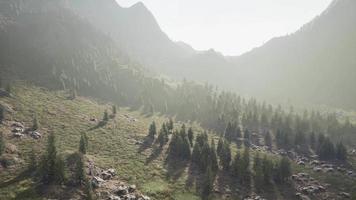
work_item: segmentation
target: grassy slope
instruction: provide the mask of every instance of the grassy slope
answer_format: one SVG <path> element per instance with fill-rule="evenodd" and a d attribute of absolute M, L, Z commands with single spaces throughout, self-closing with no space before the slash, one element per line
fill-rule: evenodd
<path fill-rule="evenodd" d="M 100 120 L 105 110 L 111 111 L 111 106 L 106 104 L 99 104 L 94 101 L 86 99 L 80 97 L 74 100 L 67 100 L 68 94 L 62 91 L 56 92 L 50 92 L 44 89 L 28 86 L 20 85 L 13 88 L 14 98 L 1 98 L 0 102 L 13 110 L 11 113 L 6 115 L 7 121 L 14 120 L 23 122 L 28 128 L 32 123 L 32 117 L 35 113 L 40 123 L 40 132 L 45 134 L 44 138 L 37 141 L 27 137 L 21 139 L 11 138 L 10 128 L 2 127 L 7 142 L 16 145 L 19 153 L 18 157 L 28 163 L 28 154 L 33 146 L 38 151 L 43 151 L 46 143 L 46 135 L 52 131 L 56 134 L 59 149 L 64 155 L 68 155 L 76 151 L 78 147 L 81 132 L 86 132 L 89 138 L 89 150 L 88 157 L 93 160 L 99 166 L 103 168 L 115 168 L 121 180 L 137 185 L 140 190 L 157 199 L 168 198 L 173 198 L 176 194 L 178 199 L 197 199 L 197 197 L 184 189 L 184 179 L 172 181 L 166 177 L 166 170 L 163 166 L 163 158 L 161 154 L 156 157 L 151 156 L 151 148 L 146 148 L 135 144 L 135 140 L 143 141 L 147 133 L 147 127 L 154 120 L 159 124 L 166 119 L 162 116 L 145 116 L 137 112 L 126 109 L 120 108 L 116 117 L 110 120 L 108 124 L 103 127 L 95 128 L 96 123 L 90 122 L 90 118 L 94 117 Z M 8 199 L 30 195 L 36 197 L 29 179 L 21 177 L 20 173 L 25 168 L 25 164 L 20 163 L 11 169 L 0 171 L 0 199 Z M 139 120 L 135 122 L 131 122 L 123 115 L 128 115 Z"/>
<path fill-rule="evenodd" d="M 40 133 L 46 134 L 44 138 L 37 141 L 28 137 L 21 139 L 11 138 L 10 128 L 2 127 L 8 142 L 17 146 L 18 150 L 19 163 L 11 168 L 0 172 L 0 199 L 23 199 L 27 197 L 31 199 L 40 199 L 30 179 L 21 174 L 28 161 L 27 156 L 33 146 L 37 152 L 42 152 L 46 143 L 46 135 L 52 131 L 56 134 L 59 149 L 66 157 L 77 150 L 81 132 L 86 132 L 89 138 L 89 149 L 88 158 L 92 159 L 101 168 L 115 168 L 120 179 L 129 183 L 137 185 L 140 190 L 155 199 L 199 200 L 195 190 L 195 184 L 187 186 L 188 180 L 195 180 L 188 172 L 188 168 L 180 167 L 178 162 L 171 165 L 165 165 L 165 149 L 161 152 L 142 145 L 136 145 L 134 141 L 144 141 L 149 124 L 154 120 L 160 125 L 166 118 L 162 116 L 147 116 L 136 111 L 120 108 L 116 117 L 103 127 L 95 127 L 96 123 L 90 122 L 90 118 L 94 117 L 100 120 L 105 110 L 111 111 L 110 105 L 79 97 L 74 100 L 67 100 L 68 94 L 62 91 L 52 92 L 37 87 L 20 85 L 14 87 L 14 98 L 0 98 L 0 103 L 14 110 L 6 115 L 7 121 L 14 120 L 24 122 L 27 127 L 31 126 L 33 114 L 37 114 L 40 124 Z M 278 188 L 272 186 L 264 191 L 264 195 L 270 199 L 294 199 L 294 190 L 287 190 L 287 188 Z M 228 184 L 229 180 L 218 179 L 216 181 L 222 185 Z M 71 191 L 68 197 L 78 197 L 78 191 Z M 136 122 L 129 121 L 125 115 L 136 118 Z M 196 132 L 202 131 L 200 126 L 194 125 Z M 332 181 L 341 180 L 337 174 Z M 223 196 L 217 196 L 213 199 L 221 199 Z M 237 186 L 238 189 L 243 190 L 241 186 Z M 305 169 L 298 168 L 297 171 Z M 236 188 L 231 188 L 234 192 Z"/>

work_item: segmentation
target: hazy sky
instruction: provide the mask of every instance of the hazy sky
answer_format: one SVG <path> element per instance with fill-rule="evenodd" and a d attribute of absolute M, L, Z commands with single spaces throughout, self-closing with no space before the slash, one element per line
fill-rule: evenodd
<path fill-rule="evenodd" d="M 263 44 L 273 37 L 285 35 L 293 32 L 322 12 L 329 5 L 332 0 L 141 0 L 154 15 L 163 30 L 173 41 L 183 41 L 193 46 L 195 49 L 202 50 L 213 48 L 227 55 L 238 55 Z M 139 1 L 137 0 L 116 0 L 121 6 L 128 7 Z"/>

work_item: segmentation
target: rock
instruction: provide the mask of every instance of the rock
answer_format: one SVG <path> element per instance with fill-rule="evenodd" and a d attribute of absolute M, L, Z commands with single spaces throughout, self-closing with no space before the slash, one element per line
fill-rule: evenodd
<path fill-rule="evenodd" d="M 106 182 L 101 178 L 96 176 L 94 176 L 91 181 L 92 185 L 94 188 L 98 188 L 101 187 L 102 183 Z"/>
<path fill-rule="evenodd" d="M 111 168 L 106 171 L 106 172 L 112 175 L 112 176 L 116 176 L 115 169 Z"/>
<path fill-rule="evenodd" d="M 125 186 L 119 186 L 116 191 L 115 193 L 120 196 L 124 196 L 124 195 L 128 194 L 128 188 Z"/>
<path fill-rule="evenodd" d="M 144 200 L 150 200 L 150 197 L 144 195 L 140 195 L 142 196 L 138 199 L 141 200 L 139 199 Z"/>
<path fill-rule="evenodd" d="M 131 193 L 135 192 L 136 190 L 136 185 L 131 185 L 128 187 L 128 191 Z"/>
<path fill-rule="evenodd" d="M 31 131 L 30 134 L 31 137 L 35 139 L 40 139 L 42 136 L 42 134 L 36 131 Z"/>
<path fill-rule="evenodd" d="M 12 123 L 11 127 L 24 129 L 25 128 L 23 124 L 19 122 L 15 122 L 13 123 Z"/>
<path fill-rule="evenodd" d="M 347 198 L 347 199 L 351 198 L 351 195 L 350 194 L 345 192 L 341 192 L 340 194 L 339 192 L 339 196 L 344 197 L 342 198 Z"/>
<path fill-rule="evenodd" d="M 325 172 L 329 173 L 334 172 L 334 169 L 332 168 L 327 168 L 326 167 Z"/>
<path fill-rule="evenodd" d="M 321 172 L 322 170 L 323 169 L 319 167 L 315 167 L 314 166 L 313 171 L 317 172 Z"/>
<path fill-rule="evenodd" d="M 18 150 L 16 146 L 12 144 L 8 143 L 6 143 L 5 152 L 9 154 L 13 154 L 18 152 Z"/>
<path fill-rule="evenodd" d="M 296 163 L 301 166 L 305 166 L 305 162 L 304 161 L 300 161 Z"/>
<path fill-rule="evenodd" d="M 21 133 L 25 130 L 22 128 L 16 127 L 14 128 L 13 128 L 12 132 L 15 133 Z"/>
<path fill-rule="evenodd" d="M 24 135 L 24 134 L 17 132 L 15 132 L 14 135 L 14 137 L 18 138 L 22 138 Z"/>
<path fill-rule="evenodd" d="M 123 196 L 123 199 L 128 200 L 136 200 L 136 195 L 132 194 L 127 194 Z"/>
<path fill-rule="evenodd" d="M 108 180 L 112 179 L 112 175 L 109 173 L 105 171 L 106 172 L 102 172 L 101 175 L 101 176 L 104 180 Z"/>
<path fill-rule="evenodd" d="M 110 195 L 108 199 L 109 200 L 120 200 L 122 199 L 118 196 L 112 195 Z"/>

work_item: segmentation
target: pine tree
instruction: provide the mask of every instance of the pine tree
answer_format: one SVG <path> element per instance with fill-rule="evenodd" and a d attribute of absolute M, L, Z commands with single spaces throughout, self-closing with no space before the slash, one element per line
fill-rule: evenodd
<path fill-rule="evenodd" d="M 291 175 L 292 173 L 291 167 L 291 163 L 289 159 L 288 158 L 284 156 L 280 161 L 278 167 L 277 174 L 278 172 L 278 181 L 282 182 L 280 183 L 286 182 Z"/>
<path fill-rule="evenodd" d="M 257 154 L 254 160 L 254 173 L 255 173 L 254 175 L 255 185 L 258 190 L 260 190 L 262 188 L 264 180 L 263 168 L 261 159 L 259 155 L 260 154 Z"/>
<path fill-rule="evenodd" d="M 112 112 L 113 116 L 116 116 L 117 112 L 117 109 L 116 105 L 113 105 L 112 108 Z"/>
<path fill-rule="evenodd" d="M 169 131 L 172 131 L 174 127 L 173 119 L 171 118 L 170 117 L 167 127 Z"/>
<path fill-rule="evenodd" d="M 211 163 L 210 166 L 211 164 L 211 168 L 214 173 L 216 173 L 216 172 L 218 169 L 218 161 L 215 147 L 215 143 L 213 139 L 211 140 L 210 151 L 210 159 L 209 159 Z"/>
<path fill-rule="evenodd" d="M 194 134 L 192 129 L 191 126 L 188 130 L 188 136 L 189 142 L 192 148 L 193 146 Z"/>
<path fill-rule="evenodd" d="M 105 110 L 104 112 L 103 119 L 104 123 L 105 122 L 109 121 L 109 116 L 107 110 Z"/>
<path fill-rule="evenodd" d="M 208 167 L 205 173 L 204 178 L 202 190 L 202 199 L 205 200 L 209 199 L 209 197 L 213 188 L 214 179 L 215 179 L 212 171 L 210 167 Z"/>
<path fill-rule="evenodd" d="M 4 109 L 0 104 L 0 123 L 1 125 L 5 117 L 5 113 Z"/>
<path fill-rule="evenodd" d="M 33 119 L 32 130 L 34 130 L 34 131 L 39 129 L 39 124 L 38 120 L 36 116 L 35 115 Z"/>
<path fill-rule="evenodd" d="M 76 177 L 75 179 L 79 185 L 83 185 L 81 184 L 85 183 L 86 177 L 84 166 L 84 158 L 83 154 L 79 153 L 78 156 L 77 163 L 76 161 L 75 177 Z"/>
<path fill-rule="evenodd" d="M 34 171 L 36 170 L 38 165 L 37 160 L 36 154 L 34 148 L 32 148 L 29 156 L 29 163 L 30 161 L 28 169 L 30 171 Z"/>
<path fill-rule="evenodd" d="M 244 137 L 244 143 L 245 147 L 249 147 L 250 145 L 250 132 L 246 129 L 245 128 Z"/>
<path fill-rule="evenodd" d="M 228 142 L 224 142 L 222 153 L 221 158 L 220 156 L 220 161 L 222 166 L 224 170 L 228 170 L 230 166 L 231 158 L 231 150 L 230 146 Z"/>
<path fill-rule="evenodd" d="M 336 149 L 336 158 L 341 161 L 346 161 L 347 159 L 347 150 L 343 143 L 341 142 L 337 144 Z"/>
<path fill-rule="evenodd" d="M 242 161 L 240 152 L 237 152 L 233 161 L 232 166 L 232 174 L 236 177 L 241 177 L 242 167 Z"/>
<path fill-rule="evenodd" d="M 168 141 L 168 131 L 165 123 L 164 122 L 158 136 L 158 141 L 160 145 L 160 147 L 163 147 Z"/>
<path fill-rule="evenodd" d="M 5 149 L 5 140 L 2 132 L 0 132 L 0 156 L 4 153 Z"/>
<path fill-rule="evenodd" d="M 87 139 L 85 135 L 83 134 L 85 133 L 83 133 L 80 138 L 79 148 L 79 152 L 82 154 L 86 154 L 87 150 Z"/>
<path fill-rule="evenodd" d="M 262 166 L 263 172 L 264 182 L 268 184 L 268 182 L 269 184 L 272 177 L 273 165 L 272 161 L 268 159 L 266 155 L 265 155 L 263 159 L 262 164 L 263 168 Z"/>
<path fill-rule="evenodd" d="M 149 129 L 148 137 L 149 135 L 149 137 L 154 138 L 157 133 L 156 126 L 155 122 L 153 121 L 150 126 Z"/>
<path fill-rule="evenodd" d="M 93 194 L 93 192 L 92 185 L 89 180 L 87 176 L 85 179 L 85 191 L 84 189 L 85 196 L 85 200 L 92 200 L 94 199 Z"/>
<path fill-rule="evenodd" d="M 55 177 L 55 183 L 59 184 L 63 184 L 65 181 L 65 164 L 63 159 L 61 155 L 60 155 L 58 156 L 57 156 L 55 164 L 55 175 L 54 173 Z"/>
<path fill-rule="evenodd" d="M 272 137 L 269 131 L 267 131 L 264 138 L 265 144 L 268 148 L 269 149 L 271 150 L 272 148 Z"/>
<path fill-rule="evenodd" d="M 64 162 L 62 158 L 62 157 L 57 155 L 57 150 L 55 145 L 56 141 L 55 135 L 51 132 L 49 136 L 48 136 L 46 153 L 43 157 L 41 163 L 41 173 L 42 181 L 45 183 L 55 183 L 59 184 L 63 183 L 65 179 L 64 168 Z"/>
<path fill-rule="evenodd" d="M 218 143 L 217 150 L 217 154 L 219 157 L 222 156 L 222 152 L 224 143 L 224 139 L 223 141 L 222 137 L 220 137 Z"/>
<path fill-rule="evenodd" d="M 242 158 L 241 169 L 241 176 L 242 174 L 241 181 L 244 183 L 249 183 L 250 181 L 250 153 L 249 148 L 245 147 Z"/>
<path fill-rule="evenodd" d="M 11 83 L 7 84 L 5 89 L 8 94 L 11 94 L 12 90 L 11 84 L 9 84 Z"/>
<path fill-rule="evenodd" d="M 314 132 L 311 132 L 310 136 L 308 137 L 310 137 L 309 140 L 310 147 L 315 150 L 316 148 L 316 140 Z"/>

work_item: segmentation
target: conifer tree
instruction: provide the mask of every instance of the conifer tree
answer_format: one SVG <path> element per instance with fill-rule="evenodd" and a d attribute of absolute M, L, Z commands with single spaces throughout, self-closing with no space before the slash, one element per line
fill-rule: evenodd
<path fill-rule="evenodd" d="M 37 117 L 38 116 L 34 116 L 33 120 L 32 129 L 33 131 L 34 129 L 34 131 L 39 129 L 39 123 Z"/>
<path fill-rule="evenodd" d="M 272 147 L 272 137 L 269 131 L 267 131 L 265 135 L 264 142 L 265 140 L 265 144 L 271 151 Z"/>
<path fill-rule="evenodd" d="M 262 166 L 264 181 L 266 184 L 270 183 L 270 181 L 272 177 L 273 168 L 273 164 L 271 160 L 268 159 L 266 155 L 265 155 L 262 162 Z"/>
<path fill-rule="evenodd" d="M 173 119 L 171 118 L 170 117 L 167 127 L 169 131 L 172 131 L 174 127 Z"/>
<path fill-rule="evenodd" d="M 210 195 L 213 188 L 214 179 L 215 179 L 211 168 L 209 167 L 208 167 L 205 173 L 204 178 L 202 190 L 202 199 L 204 200 L 208 200 Z"/>
<path fill-rule="evenodd" d="M 347 150 L 343 143 L 341 142 L 337 144 L 336 149 L 336 158 L 341 161 L 346 161 L 347 159 Z"/>
<path fill-rule="evenodd" d="M 87 138 L 85 134 L 86 133 L 83 133 L 80 138 L 79 148 L 79 152 L 82 154 L 86 154 L 87 152 L 87 147 L 88 143 Z"/>
<path fill-rule="evenodd" d="M 211 168 L 213 172 L 216 172 L 218 169 L 218 161 L 215 147 L 215 143 L 213 139 L 211 140 L 210 151 L 210 159 L 209 159 L 211 163 L 210 166 L 211 164 Z"/>
<path fill-rule="evenodd" d="M 116 116 L 117 112 L 117 109 L 116 105 L 113 105 L 112 108 L 112 112 L 113 116 Z"/>
<path fill-rule="evenodd" d="M 249 147 L 250 145 L 250 132 L 246 129 L 245 128 L 244 137 L 244 143 L 245 147 Z"/>
<path fill-rule="evenodd" d="M 192 129 L 191 126 L 188 130 L 188 136 L 189 142 L 192 148 L 193 145 L 194 135 L 194 134 Z"/>
<path fill-rule="evenodd" d="M 168 141 L 168 131 L 165 123 L 164 122 L 158 136 L 158 141 L 160 145 L 160 147 L 163 147 Z"/>
<path fill-rule="evenodd" d="M 78 156 L 77 163 L 76 161 L 75 177 L 76 177 L 75 179 L 78 184 L 81 185 L 84 183 L 85 183 L 86 177 L 84 166 L 84 158 L 83 154 L 79 153 Z"/>
<path fill-rule="evenodd" d="M 103 119 L 104 123 L 105 122 L 109 121 L 109 116 L 107 110 L 105 110 L 104 112 Z"/>
<path fill-rule="evenodd" d="M 282 183 L 287 181 L 290 176 L 291 176 L 292 172 L 291 168 L 291 164 L 290 160 L 286 157 L 285 156 L 279 160 L 281 161 L 279 162 L 277 171 L 278 175 L 278 181 Z"/>
<path fill-rule="evenodd" d="M 85 200 L 92 200 L 94 199 L 93 194 L 92 184 L 90 182 L 87 176 L 85 179 L 85 189 L 84 187 L 85 191 L 84 189 L 85 196 Z"/>
<path fill-rule="evenodd" d="M 0 123 L 1 125 L 5 117 L 5 112 L 3 106 L 0 105 Z"/>
<path fill-rule="evenodd" d="M 153 121 L 150 126 L 149 129 L 148 137 L 149 135 L 149 137 L 154 138 L 157 133 L 156 126 L 155 122 Z"/>
<path fill-rule="evenodd" d="M 311 148 L 315 150 L 316 148 L 316 140 L 314 132 L 311 132 L 310 136 L 309 137 L 309 143 Z"/>
<path fill-rule="evenodd" d="M 222 152 L 220 159 L 221 164 L 224 170 L 228 170 L 230 166 L 231 158 L 231 150 L 230 146 L 228 142 L 224 142 Z"/>
<path fill-rule="evenodd" d="M 8 94 L 11 94 L 12 92 L 12 88 L 10 83 L 7 84 L 5 89 Z"/>
<path fill-rule="evenodd" d="M 34 148 L 32 148 L 29 156 L 30 161 L 28 169 L 30 171 L 34 171 L 36 170 L 38 166 L 36 154 Z"/>
<path fill-rule="evenodd" d="M 41 169 L 42 181 L 45 183 L 54 183 L 61 184 L 63 183 L 65 179 L 64 168 L 64 162 L 61 156 L 57 155 L 57 150 L 55 145 L 56 141 L 54 133 L 50 133 L 49 137 L 48 135 L 46 154 L 43 157 L 41 164 Z"/>
<path fill-rule="evenodd" d="M 223 147 L 224 143 L 224 139 L 223 141 L 222 137 L 220 137 L 218 143 L 217 150 L 217 154 L 219 157 L 222 156 Z"/>
<path fill-rule="evenodd" d="M 5 149 L 5 140 L 2 132 L 0 132 L 0 156 L 4 153 Z"/>

